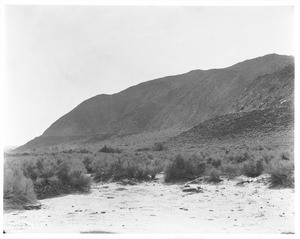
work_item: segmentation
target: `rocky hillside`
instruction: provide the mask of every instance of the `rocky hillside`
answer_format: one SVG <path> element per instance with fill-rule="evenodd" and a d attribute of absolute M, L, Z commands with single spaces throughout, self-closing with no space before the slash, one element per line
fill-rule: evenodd
<path fill-rule="evenodd" d="M 258 140 L 266 135 L 277 133 L 281 133 L 281 137 L 293 138 L 294 118 L 294 112 L 292 107 L 274 107 L 260 110 L 254 110 L 246 112 L 233 113 L 215 117 L 204 122 L 183 133 L 178 136 L 171 139 L 170 143 L 174 145 L 195 144 L 203 144 L 212 141 L 217 141 L 222 140 L 222 141 L 238 139 L 240 140 L 247 139 L 250 137 L 255 138 Z"/>
<path fill-rule="evenodd" d="M 236 112 L 267 108 L 276 105 L 293 103 L 294 82 L 294 57 L 271 54 L 245 61 L 224 69 L 196 70 L 180 75 L 166 77 L 139 84 L 113 95 L 99 95 L 85 101 L 52 124 L 42 135 L 24 145 L 21 149 L 45 146 L 82 137 L 88 138 L 97 135 L 122 135 L 169 129 L 186 130 L 200 123 L 217 116 Z"/>
<path fill-rule="evenodd" d="M 247 86 L 245 90 L 240 96 L 234 105 L 235 111 L 247 111 L 257 109 L 262 109 L 272 107 L 277 107 L 288 106 L 293 107 L 294 103 L 294 65 L 288 65 L 282 69 L 270 74 L 263 75 L 258 77 Z"/>

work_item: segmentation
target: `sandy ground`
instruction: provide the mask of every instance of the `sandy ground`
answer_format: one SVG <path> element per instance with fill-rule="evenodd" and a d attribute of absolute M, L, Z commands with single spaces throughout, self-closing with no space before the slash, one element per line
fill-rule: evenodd
<path fill-rule="evenodd" d="M 188 193 L 182 191 L 183 184 L 164 184 L 161 177 L 155 182 L 147 182 L 132 186 L 123 186 L 116 183 L 94 184 L 90 194 L 78 194 L 40 200 L 43 209 L 37 210 L 13 211 L 4 213 L 4 228 L 7 233 L 32 233 L 36 232 L 45 233 L 49 232 L 56 233 L 104 232 L 117 233 L 289 233 L 294 232 L 294 189 L 270 189 L 258 179 L 240 186 L 235 186 L 239 179 L 229 181 L 225 180 L 218 184 L 189 184 L 194 187 L 199 185 L 204 191 L 199 193 Z"/>

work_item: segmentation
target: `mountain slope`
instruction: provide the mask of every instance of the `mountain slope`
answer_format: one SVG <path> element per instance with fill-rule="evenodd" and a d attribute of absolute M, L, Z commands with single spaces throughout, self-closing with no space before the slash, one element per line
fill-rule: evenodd
<path fill-rule="evenodd" d="M 240 96 L 233 107 L 238 111 L 242 110 L 241 111 L 267 108 L 270 107 L 276 107 L 289 106 L 293 107 L 294 103 L 294 65 L 288 65 L 282 69 L 274 72 L 272 74 L 268 74 L 258 77 L 248 85 L 244 92 Z"/>
<path fill-rule="evenodd" d="M 196 70 L 180 75 L 166 77 L 139 84 L 113 95 L 99 95 L 85 101 L 55 122 L 39 137 L 24 145 L 23 149 L 46 145 L 49 138 L 60 141 L 66 138 L 79 137 L 88 137 L 99 134 L 116 134 L 120 135 L 168 129 L 188 129 L 208 119 L 221 115 L 244 110 L 252 110 L 258 108 L 264 108 L 274 104 L 278 105 L 283 101 L 291 101 L 293 97 L 293 69 L 294 59 L 290 56 L 272 54 L 245 61 L 224 69 Z M 284 84 L 286 90 L 282 92 L 279 100 L 269 86 L 273 80 L 277 82 L 274 89 L 279 92 Z M 268 100 L 262 105 L 263 101 L 262 96 Z M 257 93 L 262 86 L 265 90 Z M 259 83 L 265 81 L 270 83 Z"/>
<path fill-rule="evenodd" d="M 229 140 L 231 141 L 237 139 L 241 141 L 250 138 L 254 138 L 258 141 L 265 136 L 273 135 L 276 133 L 280 133 L 281 141 L 290 140 L 293 136 L 294 113 L 292 107 L 274 107 L 260 110 L 254 110 L 246 112 L 233 113 L 215 117 L 206 121 L 171 139 L 169 143 L 173 145 L 196 144 L 204 144 L 213 141 L 223 141 Z"/>

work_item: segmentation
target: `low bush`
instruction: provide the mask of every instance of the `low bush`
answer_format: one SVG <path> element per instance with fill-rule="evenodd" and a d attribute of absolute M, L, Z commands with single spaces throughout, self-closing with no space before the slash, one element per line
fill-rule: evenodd
<path fill-rule="evenodd" d="M 174 158 L 176 159 L 168 165 L 165 170 L 165 180 L 166 182 L 180 180 L 184 179 L 189 176 L 186 172 L 189 167 L 187 162 L 184 159 L 182 155 L 178 155 Z"/>
<path fill-rule="evenodd" d="M 286 151 L 282 152 L 280 155 L 280 159 L 283 160 L 291 160 L 292 158 L 290 153 Z"/>
<path fill-rule="evenodd" d="M 214 168 L 218 168 L 222 165 L 222 161 L 219 159 L 214 159 L 210 157 L 207 159 L 207 163 L 212 165 Z"/>
<path fill-rule="evenodd" d="M 156 175 L 161 169 L 162 167 L 159 161 L 153 160 L 146 154 L 139 155 L 126 155 L 118 156 L 118 158 L 111 157 L 109 158 L 105 157 L 96 159 L 93 164 L 93 172 L 94 170 L 93 177 L 94 181 L 120 180 L 125 179 L 136 179 L 140 181 L 154 179 Z"/>
<path fill-rule="evenodd" d="M 152 149 L 155 151 L 161 151 L 165 150 L 165 144 L 160 142 L 158 142 L 154 144 L 154 148 Z"/>
<path fill-rule="evenodd" d="M 121 160 L 120 158 L 118 159 L 110 165 L 109 171 L 111 172 L 111 176 L 113 180 L 118 180 L 128 178 L 134 178 L 134 174 L 136 170 L 136 169 L 133 164 L 133 163 L 123 160 Z"/>
<path fill-rule="evenodd" d="M 63 150 L 62 152 L 66 154 L 72 154 L 76 152 L 74 149 L 69 149 L 67 150 Z"/>
<path fill-rule="evenodd" d="M 83 148 L 76 151 L 81 154 L 86 154 L 91 153 L 88 149 Z"/>
<path fill-rule="evenodd" d="M 91 179 L 86 174 L 86 169 L 83 163 L 77 160 L 73 159 L 71 160 L 68 156 L 62 155 L 56 155 L 56 156 L 44 158 L 38 158 L 35 160 L 24 161 L 22 168 L 25 176 L 29 178 L 33 181 L 34 189 L 38 198 L 44 198 L 56 196 L 61 194 L 70 193 L 73 191 L 88 191 L 91 185 Z"/>
<path fill-rule="evenodd" d="M 253 155 L 252 155 L 247 151 L 243 152 L 245 153 L 233 154 L 234 155 L 229 155 L 225 158 L 229 161 L 233 163 L 242 163 L 246 161 L 248 161 L 254 158 Z"/>
<path fill-rule="evenodd" d="M 101 159 L 97 158 L 96 160 L 95 158 L 92 164 L 93 180 L 96 182 L 102 181 L 106 181 L 112 177 L 112 173 L 110 167 L 111 161 L 114 159 L 108 160 L 105 158 Z"/>
<path fill-rule="evenodd" d="M 49 178 L 36 178 L 38 179 L 34 181 L 34 187 L 36 194 L 39 199 L 42 199 L 59 195 L 69 193 L 72 191 L 70 186 L 69 186 L 65 184 L 56 176 L 53 176 Z"/>
<path fill-rule="evenodd" d="M 223 180 L 220 179 L 221 173 L 221 171 L 215 168 L 211 168 L 213 169 L 208 170 L 207 174 L 209 182 L 217 183 Z"/>
<path fill-rule="evenodd" d="M 262 160 L 248 160 L 248 161 L 243 163 L 242 168 L 242 174 L 249 177 L 256 177 L 262 174 L 264 170 L 264 165 Z"/>
<path fill-rule="evenodd" d="M 272 160 L 273 158 L 274 160 L 274 155 L 269 153 L 265 153 L 261 155 L 263 161 L 267 164 L 269 164 Z"/>
<path fill-rule="evenodd" d="M 271 176 L 270 180 L 271 186 L 272 187 L 281 187 L 285 188 L 285 187 L 289 188 L 293 188 L 294 186 L 294 162 L 292 161 L 281 160 L 277 160 L 271 162 L 267 171 Z"/>
<path fill-rule="evenodd" d="M 92 181 L 91 180 L 90 176 L 87 176 L 83 171 L 79 170 L 74 170 L 69 173 L 70 186 L 75 189 L 82 191 L 87 191 L 90 189 Z"/>
<path fill-rule="evenodd" d="M 13 164 L 5 164 L 4 171 L 4 189 L 3 193 L 4 203 L 4 209 L 20 209 L 24 205 L 29 204 L 33 204 L 37 201 L 32 180 L 24 176 L 21 169 L 19 165 Z"/>
<path fill-rule="evenodd" d="M 240 175 L 241 173 L 241 169 L 240 165 L 236 164 L 232 164 L 231 163 L 224 165 L 222 169 L 223 174 L 227 177 L 229 178 L 227 179 L 232 179 Z"/>
<path fill-rule="evenodd" d="M 161 171 L 161 167 L 157 167 L 154 165 L 150 165 L 148 169 L 149 173 L 151 179 L 155 179 L 156 175 Z"/>
<path fill-rule="evenodd" d="M 184 180 L 188 179 L 192 179 L 203 175 L 205 171 L 206 163 L 198 159 L 195 155 L 187 159 L 186 159 L 181 155 L 180 154 L 174 157 L 176 158 L 173 160 L 166 166 L 165 171 L 165 181 L 167 182 Z"/>
<path fill-rule="evenodd" d="M 99 152 L 106 153 L 118 153 L 118 154 L 122 153 L 122 150 L 121 149 L 108 147 L 106 145 L 100 149 Z"/>
<path fill-rule="evenodd" d="M 142 163 L 140 164 L 139 164 L 135 167 L 133 168 L 135 169 L 133 174 L 133 178 L 137 179 L 138 180 L 146 180 L 150 179 L 150 172 L 149 168 L 146 164 Z M 132 178 L 132 173 L 131 176 Z"/>
<path fill-rule="evenodd" d="M 83 161 L 83 165 L 84 164 L 87 171 L 87 173 L 91 174 L 92 172 L 93 174 L 93 159 L 90 157 L 85 157 Z"/>
<path fill-rule="evenodd" d="M 113 180 L 117 180 L 126 178 L 130 179 L 145 180 L 154 179 L 155 176 L 159 168 L 156 166 L 146 162 L 141 161 L 141 160 L 136 157 L 130 158 L 132 159 L 124 158 L 123 160 L 119 160 L 114 164 L 112 164 L 111 169 L 113 176 Z"/>
<path fill-rule="evenodd" d="M 145 147 L 143 148 L 136 149 L 136 153 L 137 152 L 149 151 L 151 149 L 147 147 Z"/>

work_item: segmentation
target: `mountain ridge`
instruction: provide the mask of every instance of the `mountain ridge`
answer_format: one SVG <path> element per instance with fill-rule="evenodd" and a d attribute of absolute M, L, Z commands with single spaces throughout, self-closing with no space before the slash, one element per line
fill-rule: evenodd
<path fill-rule="evenodd" d="M 117 135 L 136 134 L 150 131 L 157 131 L 172 128 L 180 130 L 186 130 L 204 121 L 220 115 L 231 113 L 239 111 L 243 107 L 235 105 L 243 94 L 247 96 L 247 89 L 254 90 L 252 88 L 258 87 L 257 78 L 263 76 L 281 71 L 290 66 L 288 79 L 293 78 L 291 74 L 294 70 L 294 57 L 274 54 L 269 54 L 264 56 L 246 60 L 225 68 L 204 70 L 193 70 L 183 74 L 168 76 L 144 82 L 126 89 L 120 92 L 111 95 L 103 94 L 97 95 L 84 101 L 52 124 L 44 132 L 41 136 L 36 138 L 23 146 L 22 149 L 31 148 L 39 144 L 43 137 L 88 137 L 99 134 L 110 134 Z M 281 100 L 291 101 L 293 98 L 293 81 L 289 80 L 287 85 L 288 90 L 282 94 Z M 259 95 L 255 101 L 259 101 Z M 281 86 L 281 82 L 277 88 Z"/>

